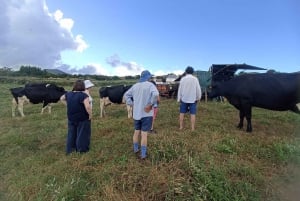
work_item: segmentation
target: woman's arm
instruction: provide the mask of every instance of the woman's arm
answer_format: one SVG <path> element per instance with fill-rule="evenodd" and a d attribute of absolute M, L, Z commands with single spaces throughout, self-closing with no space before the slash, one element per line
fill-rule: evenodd
<path fill-rule="evenodd" d="M 93 119 L 92 118 L 92 109 L 89 102 L 89 97 L 88 97 L 84 99 L 84 103 L 83 101 L 86 110 L 89 115 L 89 120 Z"/>
<path fill-rule="evenodd" d="M 67 105 L 66 98 L 65 94 L 60 97 L 60 101 L 65 105 Z"/>

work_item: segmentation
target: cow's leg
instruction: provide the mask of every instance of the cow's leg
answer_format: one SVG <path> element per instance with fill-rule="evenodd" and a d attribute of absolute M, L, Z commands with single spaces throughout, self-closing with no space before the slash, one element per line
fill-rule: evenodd
<path fill-rule="evenodd" d="M 252 128 L 251 117 L 251 109 L 249 114 L 246 114 L 247 126 L 247 130 L 245 131 L 249 132 L 252 132 Z"/>
<path fill-rule="evenodd" d="M 51 114 L 52 105 L 50 103 L 48 106 L 48 113 Z"/>
<path fill-rule="evenodd" d="M 103 114 L 104 110 L 103 112 L 104 108 L 104 99 L 102 98 L 100 98 L 100 118 L 103 118 Z"/>
<path fill-rule="evenodd" d="M 128 115 L 128 119 L 132 118 L 132 106 L 128 105 L 126 105 Z"/>
<path fill-rule="evenodd" d="M 252 132 L 252 125 L 251 121 L 252 111 L 251 106 L 250 104 L 247 104 L 243 105 L 243 107 L 244 112 L 247 122 L 247 127 L 246 132 Z"/>
<path fill-rule="evenodd" d="M 290 110 L 296 113 L 300 114 L 300 103 L 297 104 Z"/>
<path fill-rule="evenodd" d="M 51 103 L 44 102 L 43 105 L 41 112 L 42 115 L 46 109 L 47 107 L 48 109 L 48 113 L 51 114 L 51 111 L 52 107 Z"/>
<path fill-rule="evenodd" d="M 12 100 L 12 117 L 15 117 L 15 110 L 17 106 L 17 103 L 14 97 Z"/>
<path fill-rule="evenodd" d="M 50 103 L 48 106 L 48 113 L 51 114 L 52 105 Z"/>
<path fill-rule="evenodd" d="M 41 114 L 43 114 L 45 109 L 48 107 L 48 104 L 44 102 L 42 107 Z"/>
<path fill-rule="evenodd" d="M 243 110 L 241 109 L 240 108 L 239 113 L 240 120 L 238 125 L 237 128 L 242 129 L 243 127 L 243 123 L 245 115 Z"/>
<path fill-rule="evenodd" d="M 25 116 L 23 110 L 24 101 L 21 97 L 19 100 L 18 98 L 18 110 L 21 116 L 24 117 Z"/>

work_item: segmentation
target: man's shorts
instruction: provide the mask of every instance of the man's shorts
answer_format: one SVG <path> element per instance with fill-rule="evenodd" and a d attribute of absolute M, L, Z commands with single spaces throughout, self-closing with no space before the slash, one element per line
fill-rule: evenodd
<path fill-rule="evenodd" d="M 197 105 L 196 101 L 195 103 L 188 103 L 180 102 L 180 113 L 185 113 L 190 112 L 190 114 L 196 114 L 197 109 Z"/>
<path fill-rule="evenodd" d="M 134 126 L 135 130 L 140 130 L 146 132 L 147 132 L 151 130 L 153 117 L 151 116 L 147 117 L 144 117 L 140 120 L 134 120 Z"/>

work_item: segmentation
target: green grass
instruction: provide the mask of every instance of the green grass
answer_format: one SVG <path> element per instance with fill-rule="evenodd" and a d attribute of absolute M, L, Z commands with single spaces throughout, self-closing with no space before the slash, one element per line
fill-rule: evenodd
<path fill-rule="evenodd" d="M 20 201 L 25 200 L 39 201 L 53 200 L 57 201 L 132 200 L 175 200 L 242 201 L 283 200 L 285 187 L 291 182 L 298 182 L 300 158 L 300 147 L 299 143 L 300 131 L 300 116 L 290 112 L 277 112 L 253 108 L 253 133 L 249 134 L 236 128 L 238 121 L 238 111 L 227 103 L 205 102 L 199 103 L 195 131 L 190 131 L 188 114 L 185 119 L 186 128 L 182 131 L 178 131 L 178 109 L 179 105 L 174 99 L 162 99 L 160 106 L 155 128 L 159 134 L 148 136 L 149 157 L 145 162 L 141 163 L 132 152 L 133 121 L 127 118 L 126 110 L 124 105 L 112 105 L 107 108 L 107 117 L 99 119 L 99 110 L 98 87 L 93 87 L 94 106 L 92 128 L 91 151 L 85 154 L 74 153 L 68 156 L 65 155 L 65 145 L 67 126 L 65 105 L 57 104 L 52 107 L 52 114 L 40 114 L 41 105 L 24 105 L 24 112 L 26 117 L 11 118 L 11 96 L 7 89 L 21 85 L 3 83 L 1 87 L 0 118 L 1 122 L 0 131 L 0 200 Z M 65 88 L 70 89 L 70 85 Z"/>

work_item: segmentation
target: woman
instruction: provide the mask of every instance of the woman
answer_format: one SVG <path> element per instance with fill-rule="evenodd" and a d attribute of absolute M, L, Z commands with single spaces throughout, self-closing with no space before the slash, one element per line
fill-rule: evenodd
<path fill-rule="evenodd" d="M 82 153 L 84 152 L 88 152 L 89 150 L 91 131 L 91 126 L 92 110 L 89 101 L 89 96 L 85 92 L 85 85 L 83 80 L 78 80 L 74 83 L 72 91 L 68 92 L 60 98 L 61 100 L 66 101 L 67 107 L 68 129 L 66 148 L 66 153 L 69 154 L 74 151 Z"/>

